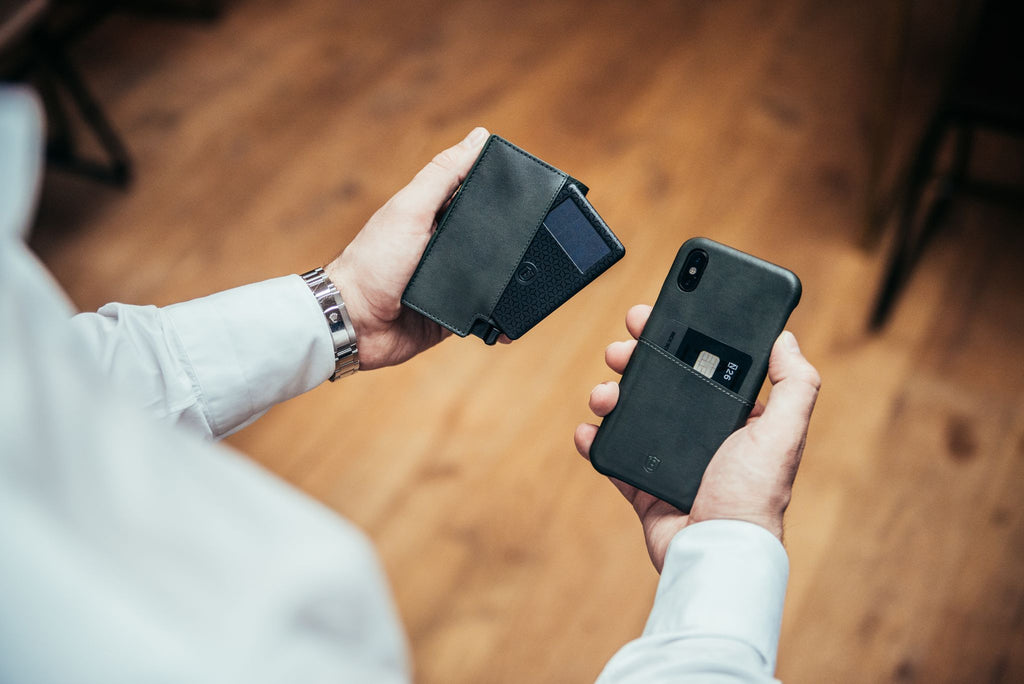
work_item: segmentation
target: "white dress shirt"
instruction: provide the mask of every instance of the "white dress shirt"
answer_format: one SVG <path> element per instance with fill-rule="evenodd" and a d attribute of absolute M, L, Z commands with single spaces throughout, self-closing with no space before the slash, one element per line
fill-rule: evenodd
<path fill-rule="evenodd" d="M 164 308 L 110 304 L 95 312 L 75 315 L 65 295 L 24 243 L 40 175 L 41 117 L 35 99 L 26 91 L 0 87 L 0 465 L 0 682 L 408 682 L 411 677 L 404 638 L 379 563 L 365 536 L 346 521 L 214 440 L 247 425 L 272 406 L 321 384 L 333 371 L 333 352 L 326 321 L 300 277 L 286 276 Z M 599 682 L 772 681 L 789 563 L 780 542 L 763 528 L 737 521 L 713 521 L 687 527 L 672 542 L 646 629 L 609 662 Z"/>

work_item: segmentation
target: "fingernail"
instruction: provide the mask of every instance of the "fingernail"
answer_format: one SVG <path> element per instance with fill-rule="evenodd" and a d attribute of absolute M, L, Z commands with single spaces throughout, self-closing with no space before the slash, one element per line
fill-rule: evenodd
<path fill-rule="evenodd" d="M 782 333 L 782 343 L 788 351 L 799 353 L 800 349 L 797 341 L 794 335 L 787 330 Z"/>
<path fill-rule="evenodd" d="M 488 131 L 482 127 L 477 127 L 470 132 L 465 139 L 464 142 L 474 147 L 484 141 L 488 135 Z"/>

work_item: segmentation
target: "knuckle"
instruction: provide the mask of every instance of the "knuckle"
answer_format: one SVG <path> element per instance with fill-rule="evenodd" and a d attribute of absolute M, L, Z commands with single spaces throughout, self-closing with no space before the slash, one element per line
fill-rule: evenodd
<path fill-rule="evenodd" d="M 821 376 L 818 370 L 814 366 L 809 363 L 805 362 L 792 373 L 792 378 L 801 384 L 808 386 L 816 395 L 819 391 L 821 386 Z"/>
<path fill-rule="evenodd" d="M 380 211 L 383 215 L 393 221 L 401 222 L 408 221 L 420 223 L 432 217 L 431 208 L 424 205 L 418 194 L 413 192 L 407 187 L 397 193 L 388 200 Z"/>
<path fill-rule="evenodd" d="M 812 366 L 808 365 L 804 375 L 804 381 L 814 389 L 815 393 L 819 392 L 822 384 L 821 376 L 818 370 Z"/>
<path fill-rule="evenodd" d="M 454 148 L 449 148 L 435 155 L 428 166 L 433 165 L 441 171 L 445 173 L 451 173 L 457 164 L 457 156 Z"/>
<path fill-rule="evenodd" d="M 378 211 L 378 213 L 392 213 L 402 210 L 404 206 L 408 204 L 408 185 L 399 190 L 385 201 Z"/>

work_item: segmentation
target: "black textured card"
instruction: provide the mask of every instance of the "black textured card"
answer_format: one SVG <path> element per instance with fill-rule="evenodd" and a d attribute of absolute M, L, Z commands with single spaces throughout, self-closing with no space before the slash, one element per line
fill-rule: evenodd
<path fill-rule="evenodd" d="M 705 376 L 731 390 L 738 388 L 751 365 L 752 361 L 749 355 L 690 328 L 683 337 L 675 353 L 678 358 Z"/>

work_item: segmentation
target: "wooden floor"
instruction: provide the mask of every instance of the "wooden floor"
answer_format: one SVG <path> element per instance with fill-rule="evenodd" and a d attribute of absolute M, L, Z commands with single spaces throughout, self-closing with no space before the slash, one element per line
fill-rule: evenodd
<path fill-rule="evenodd" d="M 409 636 L 420 683 L 590 682 L 615 650 L 641 632 L 656 584 L 633 513 L 612 487 L 576 456 L 571 439 L 593 384 L 610 378 L 602 360 L 605 344 L 624 335 L 623 314 L 632 303 L 652 301 L 680 242 L 704 234 L 787 266 L 802 277 L 805 296 L 790 324 L 825 380 L 786 528 L 792 568 L 777 674 L 790 682 L 1024 682 L 1024 272 L 1022 214 L 963 201 L 920 267 L 885 333 L 869 337 L 863 325 L 882 265 L 881 247 L 859 247 L 870 116 L 881 84 L 879 42 L 888 4 L 794 0 L 622 2 L 368 2 L 237 0 L 214 26 L 116 17 L 76 47 L 82 68 L 125 136 L 138 163 L 138 181 L 126 195 L 56 173 L 49 174 L 34 246 L 83 310 L 111 301 L 164 304 L 279 274 L 303 271 L 333 258 L 379 205 L 436 152 L 482 123 L 589 183 L 592 201 L 627 246 L 627 258 L 523 339 L 508 347 L 486 348 L 477 339 L 452 339 L 402 367 L 358 375 L 277 408 L 229 443 L 366 529 L 380 550 Z M 919 4 L 895 149 L 905 151 L 937 88 L 950 2 Z M 1021 154 L 993 142 L 987 156 L 1022 181 Z"/>

